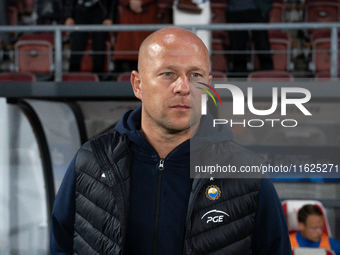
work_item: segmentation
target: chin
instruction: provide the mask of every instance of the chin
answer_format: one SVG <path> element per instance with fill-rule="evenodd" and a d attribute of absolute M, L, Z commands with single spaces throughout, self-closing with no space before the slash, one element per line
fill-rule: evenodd
<path fill-rule="evenodd" d="M 168 131 L 169 129 L 171 133 L 176 133 L 184 131 L 190 129 L 190 122 L 187 121 L 183 122 L 179 120 L 175 120 L 173 121 L 167 125 Z"/>

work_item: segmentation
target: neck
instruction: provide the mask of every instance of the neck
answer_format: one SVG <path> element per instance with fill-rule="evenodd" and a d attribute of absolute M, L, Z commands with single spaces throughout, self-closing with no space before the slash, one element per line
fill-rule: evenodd
<path fill-rule="evenodd" d="M 144 134 L 147 139 L 157 152 L 159 154 L 160 158 L 164 158 L 173 150 L 179 145 L 190 138 L 198 132 L 199 122 L 190 128 L 186 130 L 176 133 L 171 133 L 163 129 L 152 128 L 148 128 L 148 126 L 142 124 L 141 130 Z"/>

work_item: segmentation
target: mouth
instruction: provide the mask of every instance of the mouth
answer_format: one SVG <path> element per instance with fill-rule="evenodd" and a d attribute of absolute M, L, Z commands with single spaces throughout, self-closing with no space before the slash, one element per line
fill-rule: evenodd
<path fill-rule="evenodd" d="M 177 104 L 169 107 L 178 111 L 184 111 L 182 112 L 186 111 L 189 111 L 190 109 L 190 105 L 184 104 Z"/>

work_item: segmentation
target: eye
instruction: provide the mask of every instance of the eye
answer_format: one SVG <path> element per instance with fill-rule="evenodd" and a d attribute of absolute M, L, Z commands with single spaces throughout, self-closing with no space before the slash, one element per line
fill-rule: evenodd
<path fill-rule="evenodd" d="M 173 74 L 170 72 L 166 72 L 162 74 L 165 75 L 163 76 L 169 77 Z"/>
<path fill-rule="evenodd" d="M 193 72 L 192 77 L 197 78 L 201 77 L 202 76 L 198 73 L 194 73 Z"/>

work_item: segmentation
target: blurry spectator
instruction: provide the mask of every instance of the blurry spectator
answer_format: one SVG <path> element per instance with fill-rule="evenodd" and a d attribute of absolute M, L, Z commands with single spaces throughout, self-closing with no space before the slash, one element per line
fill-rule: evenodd
<path fill-rule="evenodd" d="M 226 19 L 228 23 L 268 23 L 269 19 L 269 12 L 272 8 L 273 0 L 228 0 L 228 3 L 226 15 Z M 229 31 L 230 43 L 230 50 L 235 51 L 245 51 L 247 47 L 248 37 L 248 31 L 244 30 L 242 31 Z M 252 36 L 256 51 L 270 51 L 270 46 L 268 32 L 267 30 L 252 30 Z M 247 72 L 247 54 L 233 54 L 230 56 L 233 67 L 231 71 L 243 73 Z M 261 52 L 258 56 L 260 63 L 260 70 L 273 70 L 273 61 L 270 53 L 264 54 Z"/>
<path fill-rule="evenodd" d="M 173 11 L 173 15 L 174 24 L 177 25 L 203 24 L 210 24 L 211 20 L 211 15 L 210 0 L 178 0 L 174 2 Z M 204 43 L 208 50 L 211 56 L 211 31 L 207 30 L 198 30 L 196 34 Z"/>
<path fill-rule="evenodd" d="M 298 219 L 300 232 L 291 234 L 290 235 L 291 244 L 292 248 L 302 247 L 317 248 L 324 248 L 331 249 L 337 254 L 335 255 L 340 255 L 340 245 L 338 241 L 334 239 L 327 236 L 327 234 L 323 233 L 324 222 L 323 215 L 320 209 L 314 205 L 305 205 L 299 210 L 298 215 Z"/>
<path fill-rule="evenodd" d="M 37 13 L 38 18 L 37 20 L 37 24 L 43 24 L 58 23 L 62 17 L 62 7 L 63 1 L 61 0 L 35 0 L 35 2 Z"/>
<path fill-rule="evenodd" d="M 173 24 L 173 0 L 157 0 L 158 10 L 158 23 L 161 24 Z"/>
<path fill-rule="evenodd" d="M 1 0 L 0 3 L 0 25 L 9 25 L 8 12 L 7 13 L 8 7 L 8 0 Z M 0 32 L 1 43 L 2 45 L 6 45 L 11 43 L 10 33 Z"/>
<path fill-rule="evenodd" d="M 135 32 L 127 32 L 123 31 L 117 33 L 117 39 L 114 58 L 115 60 L 115 72 L 120 73 L 135 70 L 137 70 L 137 66 L 138 52 L 140 45 L 145 38 L 152 33 L 147 31 Z M 120 14 L 120 24 L 158 24 L 158 16 L 157 18 L 158 11 L 157 0 L 120 0 L 121 13 Z"/>
<path fill-rule="evenodd" d="M 65 0 L 65 17 L 66 15 L 65 25 L 97 24 L 112 25 L 116 13 L 117 5 L 117 0 Z M 88 40 L 89 32 L 76 32 L 72 34 L 71 45 L 70 72 L 76 72 L 80 71 L 82 53 L 85 51 Z M 96 52 L 105 52 L 105 44 L 108 34 L 107 32 L 96 32 L 92 34 L 92 48 L 94 52 L 93 59 L 93 72 L 98 74 L 101 77 L 100 73 L 104 72 L 105 58 L 105 54 L 96 54 Z"/>

